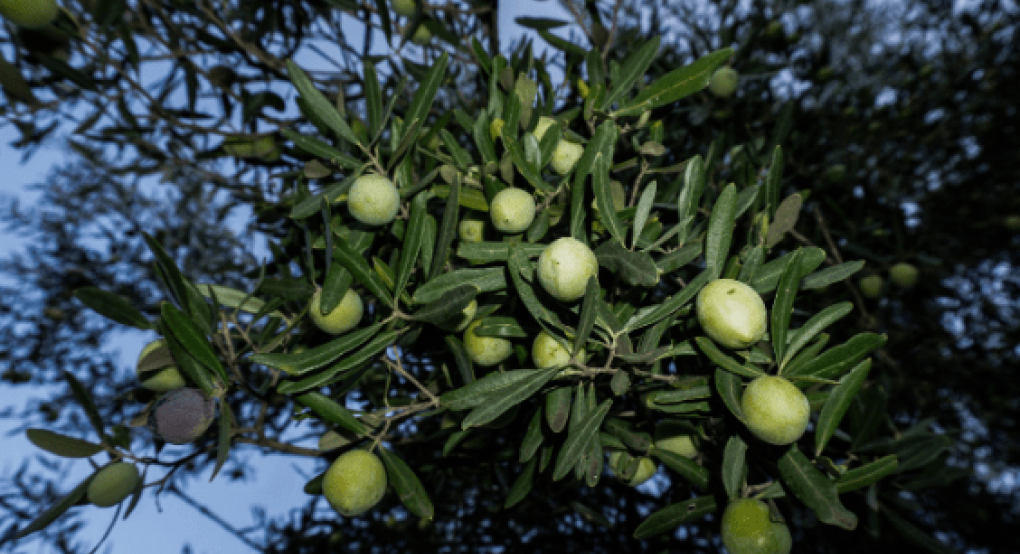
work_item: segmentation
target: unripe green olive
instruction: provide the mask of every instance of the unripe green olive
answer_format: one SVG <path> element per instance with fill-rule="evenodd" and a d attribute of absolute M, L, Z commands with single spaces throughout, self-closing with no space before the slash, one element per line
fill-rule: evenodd
<path fill-rule="evenodd" d="M 59 10 L 56 0 L 0 0 L 0 16 L 19 26 L 27 28 L 40 28 L 50 24 L 58 17 Z"/>
<path fill-rule="evenodd" d="M 649 457 L 639 457 L 637 468 L 632 476 L 624 481 L 631 487 L 636 487 L 647 481 L 657 473 L 658 467 L 656 463 Z M 629 464 L 632 458 L 630 455 L 623 452 L 615 451 L 610 454 L 609 461 L 610 468 L 619 478 L 624 479 L 621 474 L 624 470 L 625 466 Z"/>
<path fill-rule="evenodd" d="M 481 319 L 470 324 L 465 331 L 463 338 L 464 346 L 473 362 L 481 366 L 493 366 L 505 360 L 511 355 L 513 348 L 511 342 L 503 338 L 486 336 L 477 336 L 473 330 L 481 324 Z"/>
<path fill-rule="evenodd" d="M 189 388 L 182 388 L 166 392 L 156 404 L 149 416 L 149 426 L 152 431 L 166 442 L 180 445 L 190 443 L 199 437 L 209 428 L 215 417 L 216 401 L 199 389 Z"/>
<path fill-rule="evenodd" d="M 893 283 L 900 287 L 909 288 L 913 286 L 918 282 L 919 272 L 916 267 L 908 263 L 902 262 L 896 264 L 890 268 L 890 278 Z"/>
<path fill-rule="evenodd" d="M 712 93 L 719 97 L 725 98 L 730 96 L 736 91 L 739 79 L 739 75 L 737 71 L 731 67 L 726 66 L 716 70 L 710 79 L 709 88 Z"/>
<path fill-rule="evenodd" d="M 792 549 L 793 541 L 789 528 L 784 522 L 772 522 L 772 528 L 773 532 L 777 538 L 778 544 L 774 554 L 790 554 Z"/>
<path fill-rule="evenodd" d="M 551 161 L 551 165 L 554 171 L 560 175 L 564 175 L 570 171 L 582 156 L 584 150 L 583 146 L 565 139 L 561 138 L 555 147 Z M 539 120 L 534 131 L 535 137 L 541 140 L 551 125 L 556 122 L 554 118 L 543 116 Z"/>
<path fill-rule="evenodd" d="M 1003 221 L 1004 226 L 1009 230 L 1015 232 L 1020 232 L 1020 215 L 1011 215 L 1006 217 Z"/>
<path fill-rule="evenodd" d="M 184 387 L 186 383 L 179 370 L 174 363 L 165 339 L 158 339 L 145 346 L 140 354 L 136 368 L 136 374 L 140 380 L 140 385 L 144 388 L 158 392 L 164 392 Z"/>
<path fill-rule="evenodd" d="M 766 29 L 766 36 L 771 39 L 781 39 L 785 38 L 785 31 L 782 21 L 775 20 L 770 22 Z"/>
<path fill-rule="evenodd" d="M 120 503 L 135 490 L 140 479 L 139 471 L 133 463 L 119 462 L 108 465 L 100 470 L 92 477 L 87 489 L 86 495 L 89 502 L 99 507 L 110 507 Z"/>
<path fill-rule="evenodd" d="M 344 429 L 337 430 L 329 430 L 321 436 L 318 442 L 318 450 L 322 452 L 326 452 L 346 446 L 356 441 L 358 437 L 352 433 Z"/>
<path fill-rule="evenodd" d="M 881 276 L 877 275 L 870 275 L 864 277 L 859 280 L 859 285 L 862 295 L 867 298 L 872 299 L 878 298 L 881 294 L 883 280 Z"/>
<path fill-rule="evenodd" d="M 490 205 L 490 216 L 494 227 L 501 232 L 511 234 L 520 233 L 528 229 L 536 216 L 536 206 L 533 196 L 525 190 L 518 188 L 506 188 L 495 195 Z"/>
<path fill-rule="evenodd" d="M 321 289 L 317 290 L 312 296 L 309 307 L 309 314 L 316 326 L 325 332 L 336 335 L 345 333 L 356 327 L 362 319 L 364 311 L 364 304 L 359 294 L 349 287 L 340 303 L 327 314 L 323 315 L 321 309 Z"/>
<path fill-rule="evenodd" d="M 573 302 L 585 295 L 588 279 L 598 273 L 598 262 L 593 252 L 584 244 L 571 237 L 562 237 L 549 244 L 539 256 L 537 273 L 542 287 L 553 297 L 564 302 Z"/>
<path fill-rule="evenodd" d="M 399 192 L 390 180 L 380 175 L 363 175 L 356 180 L 349 191 L 347 203 L 350 214 L 357 220 L 367 225 L 377 226 L 390 223 L 395 217 L 400 203 Z"/>
<path fill-rule="evenodd" d="M 836 164 L 831 166 L 826 170 L 825 177 L 828 181 L 834 184 L 842 182 L 846 175 L 846 166 L 842 164 Z"/>
<path fill-rule="evenodd" d="M 730 554 L 779 554 L 780 538 L 776 534 L 774 530 L 768 507 L 765 503 L 755 499 L 745 498 L 731 501 L 723 514 L 721 524 L 721 534 L 723 543 Z"/>
<path fill-rule="evenodd" d="M 458 226 L 458 234 L 461 240 L 465 242 L 470 242 L 474 243 L 483 241 L 485 222 L 480 220 L 468 219 L 463 219 Z"/>
<path fill-rule="evenodd" d="M 399 15 L 406 17 L 410 17 L 415 14 L 416 6 L 415 0 L 391 0 L 391 7 L 393 11 Z"/>
<path fill-rule="evenodd" d="M 760 439 L 766 442 L 777 445 L 786 445 L 797 441 L 804 433 L 809 423 L 810 405 L 806 396 L 801 390 L 784 378 L 766 375 L 756 378 L 746 387 L 741 400 L 741 406 L 748 429 Z"/>
<path fill-rule="evenodd" d="M 654 445 L 656 449 L 666 451 L 692 459 L 698 456 L 698 452 L 695 437 L 689 433 L 686 429 L 674 424 L 669 421 L 664 421 L 656 425 Z"/>
<path fill-rule="evenodd" d="M 532 357 L 538 369 L 561 369 L 569 365 L 571 358 L 570 352 L 551 335 L 543 330 L 536 337 L 533 343 L 532 350 Z M 585 356 L 585 352 L 583 348 L 578 353 L 577 358 L 583 360 Z"/>
<path fill-rule="evenodd" d="M 471 323 L 477 312 L 478 305 L 476 300 L 472 299 L 468 305 L 462 310 L 460 314 L 454 316 L 449 319 L 438 324 L 437 326 L 444 330 L 451 332 L 458 332 L 462 331 Z"/>
<path fill-rule="evenodd" d="M 749 286 L 739 281 L 731 279 L 718 279 L 705 286 L 699 293 L 697 299 L 697 314 L 699 322 L 707 335 L 720 345 L 733 349 L 746 349 L 762 339 L 767 329 L 767 310 L 763 301 L 756 291 Z"/>
<path fill-rule="evenodd" d="M 421 23 L 416 30 L 412 38 L 412 42 L 422 46 L 427 45 L 432 39 L 433 35 L 431 30 L 425 25 Z"/>
<path fill-rule="evenodd" d="M 373 453 L 363 450 L 352 450 L 338 457 L 331 465 L 324 475 L 322 486 L 323 493 L 330 504 L 337 512 L 348 517 L 358 516 L 368 511 L 380 501 L 385 493 L 387 482 L 386 470 L 380 459 Z"/>
<path fill-rule="evenodd" d="M 565 175 L 574 167 L 582 156 L 584 151 L 583 146 L 579 144 L 565 140 L 561 140 L 557 145 L 554 151 L 550 164 L 554 171 L 560 175 Z"/>

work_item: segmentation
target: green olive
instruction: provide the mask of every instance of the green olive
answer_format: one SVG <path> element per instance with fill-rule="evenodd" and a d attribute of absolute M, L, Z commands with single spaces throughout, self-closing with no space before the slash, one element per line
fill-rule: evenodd
<path fill-rule="evenodd" d="M 338 457 L 331 465 L 324 475 L 322 483 L 323 493 L 330 504 L 336 511 L 345 516 L 352 517 L 362 515 L 376 505 L 383 497 L 387 484 L 387 475 L 384 465 L 376 455 L 364 450 L 352 450 Z"/>

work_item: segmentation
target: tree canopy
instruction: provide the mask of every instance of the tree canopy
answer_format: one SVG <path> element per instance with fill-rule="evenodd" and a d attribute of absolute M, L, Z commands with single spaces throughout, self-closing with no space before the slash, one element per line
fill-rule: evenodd
<path fill-rule="evenodd" d="M 52 24 L 31 30 L 6 20 L 0 33 L 1 116 L 22 134 L 15 146 L 28 156 L 46 140 L 67 144 L 70 161 L 50 172 L 37 208 L 9 205 L 7 227 L 34 240 L 26 254 L 5 260 L 4 272 L 20 283 L 0 291 L 0 353 L 5 387 L 58 385 L 52 397 L 11 414 L 48 457 L 88 458 L 98 467 L 120 459 L 167 472 L 160 482 L 143 479 L 120 509 L 125 512 L 201 468 L 226 468 L 218 479 L 238 479 L 246 470 L 231 453 L 247 448 L 321 458 L 323 472 L 339 453 L 365 447 L 381 456 L 392 489 L 360 517 L 323 516 L 321 475 L 307 484 L 307 509 L 265 528 L 265 552 L 372 551 L 722 551 L 719 521 L 729 500 L 754 495 L 789 525 L 796 551 L 1020 551 L 1018 538 L 1001 533 L 1018 515 L 1012 488 L 996 476 L 1016 472 L 1016 386 L 1008 372 L 1017 363 L 1020 212 L 1016 151 L 1017 14 L 1008 2 L 974 1 L 964 11 L 934 0 L 875 6 L 863 1 L 669 2 L 560 1 L 571 19 L 520 18 L 515 22 L 552 46 L 539 56 L 529 38 L 500 50 L 499 2 L 415 2 L 413 11 L 379 0 L 206 2 L 171 0 L 65 1 Z M 151 420 L 163 393 L 142 387 L 99 348 L 122 325 L 158 332 L 167 343 L 142 369 L 150 376 L 173 365 L 189 386 L 216 400 L 216 419 L 183 456 L 167 455 Z M 0 500 L 0 551 L 38 539 L 67 550 L 90 483 L 64 483 L 56 466 L 42 487 L 23 467 Z M 763 374 L 782 375 L 807 395 L 812 425 L 794 445 L 772 444 L 750 429 L 742 388 Z M 744 282 L 765 299 L 768 333 L 747 346 L 726 346 L 699 321 L 701 287 L 721 277 Z M 549 244 L 568 238 L 593 254 L 599 268 L 570 295 L 548 284 L 553 268 Z M 382 174 L 400 197 L 393 216 L 369 222 L 350 206 L 359 176 Z M 523 190 L 535 206 L 522 230 L 499 232 L 492 207 L 503 190 Z M 363 298 L 364 313 L 352 330 L 333 336 L 312 321 L 340 304 L 350 290 Z M 570 362 L 539 368 L 531 346 L 543 332 Z M 279 439 L 301 421 L 325 435 L 319 449 Z M 666 427 L 693 439 L 696 456 L 679 455 L 659 442 Z M 658 488 L 629 485 L 646 458 L 661 470 Z M 723 66 L 740 75 L 732 96 L 708 84 Z M 255 256 L 252 235 L 269 245 L 265 259 Z M 480 242 L 460 225 L 479 221 Z M 905 278 L 897 263 L 917 269 L 915 283 Z M 480 355 L 507 349 L 494 363 Z"/>

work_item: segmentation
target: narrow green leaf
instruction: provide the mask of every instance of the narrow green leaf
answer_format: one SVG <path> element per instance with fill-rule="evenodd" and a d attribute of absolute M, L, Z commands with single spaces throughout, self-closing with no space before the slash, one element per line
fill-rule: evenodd
<path fill-rule="evenodd" d="M 583 423 L 569 433 L 567 438 L 563 445 L 557 458 L 552 478 L 555 482 L 566 476 L 575 466 L 588 447 L 592 439 L 598 431 L 612 404 L 612 399 L 606 399 L 598 407 Z"/>
<path fill-rule="evenodd" d="M 254 314 L 259 313 L 267 302 L 242 291 L 225 286 L 209 284 L 197 284 L 196 287 L 203 296 L 211 299 L 214 294 L 219 304 L 248 313 Z M 283 312 L 275 310 L 270 314 L 275 317 L 284 318 Z"/>
<path fill-rule="evenodd" d="M 779 206 L 775 212 L 774 221 L 771 222 L 767 234 L 765 246 L 770 249 L 780 242 L 786 233 L 794 229 L 803 203 L 803 200 L 800 194 L 793 194 L 785 199 Z"/>
<path fill-rule="evenodd" d="M 189 380 L 194 383 L 207 394 L 213 395 L 217 386 L 214 382 L 211 372 L 202 364 L 190 355 L 186 349 L 165 323 L 161 322 L 159 328 L 181 373 Z"/>
<path fill-rule="evenodd" d="M 70 492 L 58 500 L 35 519 L 27 526 L 16 533 L 13 537 L 16 540 L 36 532 L 45 528 L 72 507 L 85 497 L 89 483 L 91 482 L 92 476 L 89 476 Z"/>
<path fill-rule="evenodd" d="M 828 441 L 836 430 L 840 422 L 866 379 L 871 367 L 871 359 L 865 359 L 840 380 L 840 384 L 835 387 L 822 409 L 815 431 L 816 456 L 820 456 Z"/>
<path fill-rule="evenodd" d="M 686 244 L 691 223 L 696 215 L 702 194 L 707 180 L 704 162 L 700 155 L 691 159 L 687 164 L 684 175 L 684 186 L 678 198 L 678 218 L 680 229 L 677 234 L 678 245 L 682 247 Z"/>
<path fill-rule="evenodd" d="M 515 289 L 520 299 L 528 311 L 536 321 L 550 323 L 565 331 L 565 329 L 556 313 L 550 310 L 543 305 L 535 294 L 533 287 L 524 280 L 522 273 L 528 264 L 528 260 L 521 250 L 514 246 L 511 250 L 511 255 L 508 262 L 508 266 Z"/>
<path fill-rule="evenodd" d="M 801 276 L 806 275 L 814 270 L 824 262 L 826 256 L 824 250 L 814 247 L 802 248 L 775 259 L 760 267 L 753 279 L 749 284 L 758 294 L 765 294 L 775 290 L 790 258 L 799 251 L 801 258 Z"/>
<path fill-rule="evenodd" d="M 853 307 L 852 302 L 843 302 L 828 307 L 809 319 L 798 331 L 795 337 L 790 342 L 782 359 L 779 370 L 780 375 L 792 358 L 827 327 L 852 311 Z"/>
<path fill-rule="evenodd" d="M 282 129 L 281 132 L 286 138 L 290 140 L 300 149 L 308 153 L 323 159 L 327 160 L 331 163 L 346 169 L 354 171 L 360 170 L 363 164 L 358 160 L 350 156 L 315 138 L 302 135 L 290 129 Z"/>
<path fill-rule="evenodd" d="M 672 504 L 654 513 L 638 526 L 634 533 L 634 538 L 643 540 L 661 533 L 673 531 L 682 525 L 699 520 L 707 515 L 719 511 L 714 496 L 701 496 L 682 502 Z"/>
<path fill-rule="evenodd" d="M 761 189 L 761 185 L 753 185 L 741 190 L 736 201 L 735 218 L 739 218 L 755 203 L 757 196 Z"/>
<path fill-rule="evenodd" d="M 72 394 L 85 411 L 88 418 L 97 435 L 105 441 L 104 425 L 90 394 L 81 384 L 79 380 L 72 374 L 64 370 L 63 375 L 71 390 Z"/>
<path fill-rule="evenodd" d="M 700 350 L 708 356 L 711 361 L 727 371 L 744 377 L 755 378 L 765 375 L 765 372 L 749 363 L 741 364 L 718 348 L 714 341 L 704 336 L 694 338 Z"/>
<path fill-rule="evenodd" d="M 370 362 L 380 354 L 384 349 L 392 344 L 398 335 L 395 331 L 378 334 L 366 345 L 358 351 L 337 363 L 326 370 L 298 381 L 285 381 L 277 386 L 277 391 L 283 394 L 290 394 L 302 392 L 323 386 L 339 378 L 343 374 L 359 367 L 363 364 Z"/>
<path fill-rule="evenodd" d="M 831 348 L 813 360 L 801 366 L 786 370 L 785 377 L 790 378 L 796 376 L 811 376 L 826 379 L 833 379 L 838 378 L 852 368 L 859 362 L 886 343 L 888 336 L 869 333 L 861 333 L 851 338 L 844 344 Z"/>
<path fill-rule="evenodd" d="M 605 110 L 624 97 L 643 76 L 657 55 L 660 44 L 660 37 L 657 36 L 635 49 L 620 65 L 620 72 L 615 78 L 604 99 L 597 107 L 601 110 Z"/>
<path fill-rule="evenodd" d="M 301 375 L 329 364 L 359 346 L 378 333 L 381 325 L 377 323 L 365 328 L 357 330 L 332 340 L 325 344 L 310 349 L 300 353 L 266 353 L 253 355 L 249 358 L 251 362 L 282 370 L 292 375 Z"/>
<path fill-rule="evenodd" d="M 706 384 L 704 384 L 678 390 L 663 390 L 650 392 L 646 398 L 646 402 L 661 405 L 676 404 L 694 400 L 707 398 L 711 396 L 711 388 Z"/>
<path fill-rule="evenodd" d="M 530 491 L 532 486 L 537 459 L 532 457 L 525 465 L 522 471 L 510 489 L 503 507 L 506 509 L 515 505 L 525 498 Z"/>
<path fill-rule="evenodd" d="M 737 194 L 736 186 L 731 183 L 720 194 L 711 213 L 705 245 L 705 258 L 707 268 L 711 270 L 714 278 L 718 278 L 721 273 L 727 258 L 732 240 L 732 236 L 735 225 L 736 198 Z"/>
<path fill-rule="evenodd" d="M 441 274 L 446 263 L 450 246 L 457 233 L 457 225 L 459 217 L 459 204 L 462 184 L 459 174 L 451 185 L 444 210 L 443 219 L 441 223 L 435 249 L 432 266 L 428 273 L 428 280 L 431 281 Z M 426 302 L 428 301 L 415 298 L 415 302 Z M 416 296 L 423 287 L 419 287 L 414 296 Z"/>
<path fill-rule="evenodd" d="M 725 48 L 702 57 L 691 64 L 668 73 L 646 88 L 633 99 L 625 103 L 623 107 L 612 114 L 613 118 L 636 115 L 673 102 L 695 93 L 707 87 L 711 77 L 715 70 L 733 55 L 733 49 Z"/>
<path fill-rule="evenodd" d="M 188 302 L 184 279 L 179 269 L 176 264 L 169 256 L 158 242 L 148 233 L 143 231 L 142 235 L 147 245 L 156 259 L 157 266 L 161 269 L 170 293 L 179 306 L 188 306 Z"/>
<path fill-rule="evenodd" d="M 317 391 L 310 391 L 293 397 L 296 403 L 307 407 L 328 422 L 336 424 L 361 437 L 368 432 L 368 428 L 347 409 L 336 401 L 329 397 Z"/>
<path fill-rule="evenodd" d="M 593 251 L 598 260 L 599 265 L 618 275 L 628 285 L 648 287 L 655 287 L 659 282 L 658 269 L 650 255 L 645 252 L 627 250 L 621 243 L 614 241 L 605 241 Z"/>
<path fill-rule="evenodd" d="M 229 456 L 233 426 L 233 417 L 228 402 L 219 402 L 220 414 L 218 428 L 218 435 L 217 456 L 215 466 L 210 478 L 209 482 L 213 481 L 226 462 Z"/>
<path fill-rule="evenodd" d="M 467 351 L 460 338 L 450 334 L 445 337 L 445 341 L 453 356 L 455 365 L 460 375 L 462 383 L 466 385 L 474 382 L 475 380 L 472 361 Z"/>
<path fill-rule="evenodd" d="M 427 304 L 435 302 L 443 298 L 453 290 L 459 287 L 471 286 L 477 289 L 479 293 L 500 291 L 505 289 L 507 285 L 505 271 L 501 266 L 481 269 L 459 269 L 439 276 L 430 280 L 417 288 L 412 299 L 418 304 Z"/>
<path fill-rule="evenodd" d="M 417 194 L 411 204 L 410 217 L 406 228 L 400 260 L 397 268 L 394 289 L 394 296 L 399 297 L 407 283 L 417 261 L 424 235 L 425 218 L 427 214 L 427 204 L 432 194 L 426 190 Z"/>
<path fill-rule="evenodd" d="M 586 289 L 581 305 L 577 327 L 577 334 L 574 340 L 572 353 L 577 353 L 586 342 L 593 328 L 596 316 L 596 301 L 599 300 L 599 287 L 596 274 L 588 278 Z"/>
<path fill-rule="evenodd" d="M 857 261 L 843 263 L 811 274 L 804 278 L 801 287 L 806 290 L 812 290 L 819 289 L 846 279 L 858 272 L 864 267 L 865 263 L 862 259 Z"/>
<path fill-rule="evenodd" d="M 600 155 L 596 160 L 593 166 L 593 189 L 599 213 L 599 219 L 608 230 L 615 240 L 624 246 L 626 231 L 618 216 L 612 196 L 610 187 L 609 168 L 611 160 Z"/>
<path fill-rule="evenodd" d="M 749 283 L 753 278 L 764 259 L 765 253 L 765 249 L 759 245 L 751 249 L 744 261 L 737 279 L 744 283 Z"/>
<path fill-rule="evenodd" d="M 74 290 L 74 296 L 92 310 L 114 322 L 144 330 L 152 329 L 152 325 L 141 312 L 135 308 L 123 298 L 115 294 L 93 287 L 85 287 Z"/>
<path fill-rule="evenodd" d="M 897 515 L 885 505 L 881 504 L 881 511 L 892 526 L 901 536 L 918 547 L 932 554 L 954 554 L 954 551 L 935 538 L 924 532 L 913 524 Z"/>
<path fill-rule="evenodd" d="M 484 241 L 475 243 L 461 242 L 458 246 L 457 256 L 473 262 L 482 263 L 501 261 L 506 262 L 509 258 L 510 242 L 488 242 Z M 517 243 L 514 247 L 523 251 L 528 258 L 538 257 L 547 246 L 546 244 Z"/>
<path fill-rule="evenodd" d="M 198 328 L 191 318 L 169 303 L 162 303 L 161 308 L 161 317 L 175 337 L 187 351 L 194 358 L 204 366 L 215 373 L 225 382 L 229 381 L 226 371 L 223 367 L 209 343 L 207 338 Z"/>
<path fill-rule="evenodd" d="M 354 278 L 353 274 L 340 264 L 331 264 L 327 272 L 320 295 L 319 310 L 321 315 L 331 312 L 339 306 L 353 282 Z"/>
<path fill-rule="evenodd" d="M 473 333 L 479 336 L 484 336 L 508 338 L 527 338 L 532 337 L 532 334 L 526 331 L 515 318 L 508 316 L 487 316 L 480 320 L 480 324 L 474 328 Z"/>
<path fill-rule="evenodd" d="M 806 458 L 795 445 L 780 459 L 778 464 L 783 483 L 792 494 L 807 506 L 813 510 L 820 521 L 849 530 L 854 530 L 858 524 L 856 514 L 847 510 L 840 502 L 835 484 L 831 481 Z"/>
<path fill-rule="evenodd" d="M 711 273 L 707 268 L 678 293 L 671 297 L 661 304 L 627 322 L 626 326 L 629 332 L 648 325 L 652 325 L 673 314 L 689 303 L 701 289 L 711 279 Z"/>
<path fill-rule="evenodd" d="M 450 55 L 444 51 L 433 63 L 429 72 L 421 82 L 414 96 L 405 116 L 405 122 L 407 122 L 407 134 L 402 139 L 413 138 L 412 133 L 416 133 L 419 127 L 415 128 L 415 123 L 422 124 L 426 121 L 440 86 L 446 76 L 446 71 Z"/>
<path fill-rule="evenodd" d="M 778 144 L 774 148 L 771 164 L 767 175 L 766 182 L 769 219 L 775 219 L 779 204 L 779 197 L 781 193 L 782 185 L 782 177 L 784 166 L 784 161 L 782 149 Z"/>
<path fill-rule="evenodd" d="M 652 209 L 657 191 L 657 183 L 653 181 L 643 191 L 636 207 L 632 237 L 632 248 L 636 247 L 638 239 L 644 228 Z"/>
<path fill-rule="evenodd" d="M 505 132 L 502 139 L 505 149 L 509 152 L 514 164 L 518 171 L 536 190 L 550 192 L 552 191 L 551 187 L 545 183 L 540 174 L 537 167 L 529 161 L 524 148 L 515 138 Z M 505 126 L 506 127 L 510 125 L 509 121 Z"/>
<path fill-rule="evenodd" d="M 302 98 L 315 113 L 320 120 L 344 139 L 353 144 L 360 144 L 360 141 L 332 102 L 322 94 L 303 70 L 291 60 L 287 60 L 286 65 L 288 76 L 297 89 Z"/>
<path fill-rule="evenodd" d="M 367 288 L 369 292 L 389 307 L 394 306 L 394 298 L 379 275 L 371 269 L 363 256 L 344 240 L 338 240 L 334 246 L 333 253 L 334 259 L 350 272 L 358 282 Z"/>
<path fill-rule="evenodd" d="M 542 444 L 544 439 L 544 435 L 542 427 L 542 409 L 540 407 L 535 410 L 521 444 L 519 460 L 520 463 L 526 463 L 534 459 L 534 455 Z"/>
<path fill-rule="evenodd" d="M 728 441 L 725 447 L 722 466 L 722 478 L 723 484 L 728 496 L 731 500 L 739 498 L 744 484 L 744 481 L 747 470 L 745 456 L 748 446 L 738 435 L 733 435 Z"/>
<path fill-rule="evenodd" d="M 363 75 L 364 93 L 367 110 L 369 137 L 374 139 L 382 129 L 384 124 L 383 99 L 381 90 L 374 64 L 369 59 L 363 60 Z"/>
<path fill-rule="evenodd" d="M 802 251 L 797 249 L 787 263 L 780 280 L 770 315 L 770 332 L 775 358 L 781 360 L 784 356 L 787 345 L 786 339 L 790 320 L 793 312 L 793 306 L 800 280 L 802 276 L 800 262 Z"/>
<path fill-rule="evenodd" d="M 397 493 L 402 503 L 409 511 L 425 520 L 431 520 L 434 516 L 434 508 L 428 495 L 417 476 L 405 462 L 389 449 L 379 448 L 380 456 L 387 470 L 388 481 Z"/>
<path fill-rule="evenodd" d="M 838 494 L 842 494 L 866 487 L 897 471 L 898 461 L 896 455 L 888 455 L 858 468 L 846 472 L 835 482 Z"/>
<path fill-rule="evenodd" d="M 494 420 L 512 407 L 532 397 L 535 393 L 558 373 L 560 369 L 550 369 L 546 370 L 524 370 L 530 373 L 511 387 L 507 387 L 499 391 L 486 395 L 482 404 L 474 408 L 462 422 L 462 428 L 466 429 L 487 424 Z"/>
<path fill-rule="evenodd" d="M 475 285 L 468 284 L 452 287 L 437 300 L 424 306 L 413 315 L 413 320 L 437 324 L 444 323 L 463 311 L 479 293 L 479 289 Z"/>
<path fill-rule="evenodd" d="M 547 424 L 554 433 L 560 433 L 565 429 L 571 412 L 573 396 L 570 386 L 563 386 L 552 390 L 546 393 L 545 402 L 545 413 Z"/>
<path fill-rule="evenodd" d="M 537 372 L 532 368 L 505 372 L 491 373 L 458 389 L 447 392 L 441 395 L 440 400 L 441 404 L 452 410 L 457 411 L 474 408 L 483 404 L 489 396 L 494 396 L 508 393 L 515 388 L 523 381 Z"/>
<path fill-rule="evenodd" d="M 714 379 L 716 389 L 724 403 L 734 416 L 743 422 L 744 418 L 741 405 L 742 383 L 740 377 L 721 368 L 716 368 Z"/>
<path fill-rule="evenodd" d="M 650 449 L 650 454 L 664 463 L 685 479 L 698 488 L 707 491 L 709 487 L 710 473 L 708 469 L 700 465 L 696 462 L 686 457 L 669 451 L 663 450 L 654 447 Z"/>
<path fill-rule="evenodd" d="M 480 66 L 485 73 L 489 74 L 492 70 L 492 59 L 485 50 L 481 43 L 476 37 L 472 37 L 471 42 L 472 50 Z"/>
<path fill-rule="evenodd" d="M 954 442 L 951 437 L 943 435 L 927 434 L 902 438 L 894 444 L 894 453 L 900 462 L 896 473 L 902 473 L 923 467 L 937 460 L 943 452 L 954 446 Z"/>
<path fill-rule="evenodd" d="M 26 431 L 27 438 L 37 447 L 59 456 L 69 458 L 87 458 L 103 451 L 103 446 L 101 445 L 42 429 L 31 428 Z"/>

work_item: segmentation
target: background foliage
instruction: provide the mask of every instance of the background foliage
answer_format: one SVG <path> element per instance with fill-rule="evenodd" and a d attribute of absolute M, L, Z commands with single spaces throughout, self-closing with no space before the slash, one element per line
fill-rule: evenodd
<path fill-rule="evenodd" d="M 835 262 L 864 258 L 867 273 L 881 274 L 901 260 L 921 268 L 921 280 L 909 290 L 886 284 L 881 299 L 864 299 L 852 281 L 798 301 L 805 315 L 845 299 L 856 309 L 833 333 L 833 345 L 861 331 L 886 333 L 890 339 L 875 355 L 868 401 L 887 406 L 891 451 L 917 456 L 918 468 L 893 479 L 882 501 L 898 516 L 871 517 L 874 501 L 862 495 L 846 502 L 862 521 L 854 534 L 814 522 L 810 512 L 786 509 L 798 548 L 814 552 L 916 548 L 1020 552 L 1016 537 L 999 532 L 1016 520 L 1016 386 L 1008 373 L 1018 357 L 1017 278 L 1018 233 L 1009 218 L 1018 216 L 1015 117 L 1010 93 L 1017 86 L 1016 7 L 1007 2 L 972 2 L 967 11 L 954 11 L 951 3 L 919 0 L 880 8 L 861 2 L 757 2 L 746 12 L 729 2 L 566 3 L 575 17 L 552 36 L 541 21 L 525 21 L 562 52 L 533 67 L 570 76 L 544 107 L 557 113 L 582 106 L 576 76 L 588 77 L 583 53 L 595 46 L 606 61 L 621 61 L 666 28 L 650 81 L 721 47 L 732 46 L 742 78 L 738 95 L 726 101 L 701 93 L 652 112 L 663 124 L 661 168 L 713 151 L 712 182 L 752 183 L 789 116 L 783 139 L 786 193 L 801 191 L 805 204 L 796 230 L 778 248 L 820 245 Z M 275 261 L 304 259 L 305 231 L 287 219 L 317 169 L 280 131 L 330 137 L 296 112 L 285 61 L 299 55 L 328 60 L 332 69 L 309 72 L 318 87 L 343 110 L 372 126 L 365 101 L 364 60 L 375 64 L 384 98 L 393 98 L 397 114 L 409 111 L 413 88 L 400 82 L 419 83 L 444 51 L 450 66 L 431 111 L 431 127 L 456 127 L 441 117 L 456 107 L 471 115 L 484 108 L 488 83 L 468 39 L 475 36 L 490 52 L 499 43 L 493 2 L 450 2 L 407 20 L 392 16 L 382 3 L 353 1 L 209 3 L 151 2 L 67 2 L 55 35 L 39 36 L 4 24 L 0 51 L 24 82 L 4 80 L 3 118 L 20 130 L 26 156 L 48 137 L 65 137 L 75 157 L 48 177 L 38 207 L 26 210 L 12 203 L 5 216 L 9 230 L 34 239 L 29 254 L 5 261 L 4 271 L 23 285 L 0 291 L 0 297 L 32 300 L 0 303 L 0 363 L 9 386 L 60 384 L 69 370 L 94 394 L 103 421 L 126 425 L 144 396 L 99 348 L 112 329 L 71 295 L 78 287 L 95 286 L 120 295 L 154 321 L 164 300 L 142 232 L 149 232 L 191 280 L 247 289 L 259 276 L 244 235 L 267 236 Z M 495 444 L 443 458 L 437 421 L 401 428 L 400 455 L 425 478 L 436 512 L 434 525 L 418 528 L 415 518 L 386 521 L 403 510 L 392 494 L 368 519 L 320 519 L 311 508 L 269 526 L 270 552 L 321 551 L 338 530 L 347 542 L 385 551 L 454 543 L 464 551 L 485 551 L 492 543 L 541 551 L 588 549 L 718 551 L 713 524 L 699 523 L 645 542 L 631 536 L 638 522 L 670 500 L 604 478 L 597 488 L 556 489 L 556 500 L 515 512 L 499 511 L 514 475 L 503 469 L 505 438 L 493 433 Z M 12 481 L 17 491 L 0 498 L 4 528 L 20 522 L 74 484 L 60 482 L 57 468 L 43 485 L 20 472 Z M 86 436 L 89 424 L 62 385 L 49 400 L 10 417 L 75 436 Z M 231 408 L 239 419 L 260 417 L 270 437 L 288 425 L 293 407 L 269 395 L 258 412 L 232 397 Z M 378 44 L 399 45 L 419 24 L 431 28 L 437 37 L 424 49 L 406 45 L 395 55 Z M 74 528 L 74 510 L 43 533 L 58 548 Z M 352 18 L 371 22 L 363 40 L 353 41 L 343 25 Z M 527 66 L 529 43 L 502 50 L 519 67 Z M 245 233 L 234 235 L 227 222 L 250 215 Z M 276 262 L 271 277 L 283 278 L 299 268 Z M 215 464 L 215 453 L 191 459 L 194 464 Z M 251 135 L 272 139 L 248 147 Z M 228 479 L 244 475 L 232 462 Z"/>

